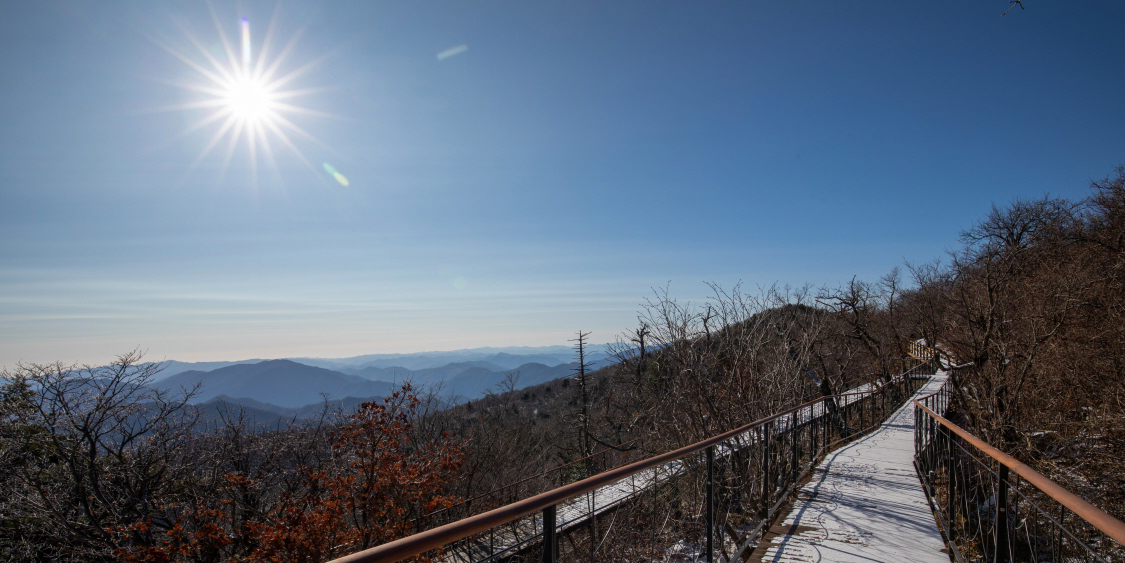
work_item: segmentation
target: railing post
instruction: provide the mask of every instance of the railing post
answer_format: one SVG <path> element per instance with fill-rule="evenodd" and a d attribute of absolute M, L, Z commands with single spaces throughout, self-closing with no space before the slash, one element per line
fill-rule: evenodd
<path fill-rule="evenodd" d="M 592 491 L 587 493 L 588 499 L 588 505 L 590 512 L 589 528 L 590 540 L 590 560 L 593 561 L 595 556 L 598 545 L 597 538 L 598 534 L 597 529 L 596 501 Z"/>
<path fill-rule="evenodd" d="M 798 425 L 797 411 L 794 411 L 791 416 L 790 426 L 791 448 L 791 464 L 790 471 L 792 480 L 796 482 L 796 477 L 799 467 Z"/>
<path fill-rule="evenodd" d="M 830 403 L 829 405 L 830 398 L 826 397 L 822 400 L 822 405 L 825 419 L 824 426 L 824 440 L 825 450 L 827 450 L 829 445 L 831 442 L 831 436 L 832 426 L 835 421 L 831 417 L 835 414 L 830 407 Z"/>
<path fill-rule="evenodd" d="M 817 409 L 815 405 L 809 407 L 809 431 L 812 451 L 809 455 L 809 464 L 816 463 L 820 453 L 820 419 L 817 415 Z"/>
<path fill-rule="evenodd" d="M 706 489 L 707 502 L 706 513 L 706 562 L 713 563 L 714 546 L 713 545 L 715 524 L 714 519 L 714 446 L 707 447 L 707 466 Z"/>
<path fill-rule="evenodd" d="M 926 447 L 928 451 L 927 457 L 929 458 L 928 467 L 930 472 L 934 472 L 936 467 L 936 449 L 935 445 L 937 421 L 930 416 L 926 416 L 927 426 L 927 441 L 924 447 Z"/>
<path fill-rule="evenodd" d="M 1009 468 L 1000 462 L 998 473 L 995 531 L 996 555 L 994 561 L 998 563 L 1008 563 L 1010 559 L 1009 532 L 1008 527 L 1008 486 Z"/>
<path fill-rule="evenodd" d="M 920 410 L 915 404 L 913 408 L 914 412 L 914 433 L 913 433 L 915 453 L 915 457 L 918 458 L 921 451 L 920 446 L 920 435 L 921 431 L 920 420 L 921 422 L 920 414 Z"/>
<path fill-rule="evenodd" d="M 771 503 L 772 493 L 772 489 L 770 485 L 770 471 L 771 467 L 770 458 L 771 449 L 770 445 L 771 421 L 762 425 L 762 438 L 761 442 L 762 446 L 762 495 L 765 500 L 761 512 L 763 520 L 768 517 Z"/>
<path fill-rule="evenodd" d="M 556 563 L 558 558 L 557 548 L 556 521 L 556 506 L 552 505 L 544 509 L 543 514 L 543 520 L 542 563 Z"/>
<path fill-rule="evenodd" d="M 947 488 L 947 505 L 946 507 L 947 519 L 946 533 L 948 541 L 952 544 L 955 540 L 955 533 L 954 529 L 955 515 L 954 511 L 956 491 L 956 479 L 957 473 L 954 458 L 954 436 L 952 432 L 947 429 L 946 452 Z"/>

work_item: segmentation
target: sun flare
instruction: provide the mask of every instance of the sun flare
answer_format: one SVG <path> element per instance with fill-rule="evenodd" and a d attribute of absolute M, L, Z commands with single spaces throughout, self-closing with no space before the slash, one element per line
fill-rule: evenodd
<path fill-rule="evenodd" d="M 273 93 L 267 84 L 252 77 L 242 77 L 227 84 L 225 99 L 228 109 L 232 115 L 245 122 L 256 122 L 260 120 L 269 120 L 273 111 L 274 100 Z"/>
<path fill-rule="evenodd" d="M 295 34 L 277 54 L 272 52 L 277 16 L 271 23 L 255 57 L 248 18 L 241 18 L 240 53 L 236 53 L 224 30 L 217 15 L 211 11 L 222 55 L 215 55 L 199 37 L 187 32 L 187 37 L 197 51 L 197 55 L 190 56 L 162 41 L 153 39 L 159 46 L 198 73 L 199 79 L 188 82 L 173 82 L 177 86 L 193 93 L 197 100 L 161 109 L 193 111 L 204 110 L 204 115 L 180 134 L 180 138 L 207 127 L 214 131 L 188 169 L 192 171 L 221 145 L 225 144 L 222 169 L 224 173 L 244 137 L 253 181 L 257 182 L 258 154 L 262 155 L 274 170 L 278 170 L 274 145 L 280 143 L 310 170 L 315 170 L 294 141 L 298 138 L 325 147 L 323 143 L 295 123 L 291 118 L 295 114 L 324 117 L 336 116 L 289 103 L 294 98 L 320 92 L 325 88 L 293 89 L 290 85 L 320 63 L 319 59 L 287 72 L 281 71 L 293 51 L 300 33 Z"/>

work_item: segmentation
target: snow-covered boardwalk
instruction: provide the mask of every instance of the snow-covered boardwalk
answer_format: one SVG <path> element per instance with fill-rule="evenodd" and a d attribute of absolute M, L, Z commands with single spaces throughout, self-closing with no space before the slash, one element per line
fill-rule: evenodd
<path fill-rule="evenodd" d="M 594 515 L 601 515 L 651 489 L 684 473 L 689 466 L 682 460 L 676 460 L 651 469 L 641 471 L 634 475 L 557 505 L 556 530 L 562 532 L 585 523 Z M 450 548 L 444 559 L 454 563 L 480 563 L 498 560 L 538 542 L 543 530 L 542 513 L 520 519 L 507 526 L 493 529 Z M 758 438 L 755 431 L 750 431 L 716 447 L 716 456 L 721 458 L 738 449 L 757 444 Z M 862 399 L 860 394 L 876 388 L 870 383 L 852 389 L 837 400 L 841 407 Z M 799 419 L 805 420 L 825 415 L 825 407 L 821 402 L 798 410 Z M 788 428 L 791 419 L 786 417 L 777 421 L 773 431 L 779 434 Z"/>
<path fill-rule="evenodd" d="M 914 406 L 908 401 L 877 431 L 827 456 L 814 473 L 813 479 L 802 488 L 791 511 L 779 525 L 773 526 L 748 561 L 773 563 L 808 562 L 904 562 L 949 563 L 944 543 L 913 465 L 914 443 Z M 914 398 L 937 391 L 948 375 L 940 371 L 916 394 Z"/>

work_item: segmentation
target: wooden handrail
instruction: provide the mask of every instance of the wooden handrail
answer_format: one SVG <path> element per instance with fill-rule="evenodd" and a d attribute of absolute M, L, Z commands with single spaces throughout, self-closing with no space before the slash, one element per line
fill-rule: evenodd
<path fill-rule="evenodd" d="M 920 401 L 937 394 L 936 393 L 914 400 L 915 405 L 948 429 L 981 451 L 1009 468 L 1034 486 L 1119 543 L 1125 545 L 1125 523 L 1112 516 L 1086 501 L 1009 455 L 995 448 L 924 406 Z"/>
<path fill-rule="evenodd" d="M 634 439 L 599 451 L 587 456 L 524 478 L 517 481 L 505 484 L 492 490 L 458 502 L 449 507 L 433 511 L 413 519 L 412 523 L 425 518 L 429 518 L 451 510 L 452 508 L 465 505 L 473 501 L 488 497 L 502 490 L 513 487 L 571 466 L 594 458 L 607 452 L 612 451 L 616 448 L 637 441 Z"/>
<path fill-rule="evenodd" d="M 570 484 L 476 515 L 339 558 L 330 563 L 394 563 L 535 513 L 566 500 L 634 475 L 640 472 L 703 450 L 791 414 L 797 411 L 817 404 L 827 399 L 876 393 L 881 387 L 876 387 L 869 391 L 853 392 L 821 397 L 687 446 L 610 470 Z"/>

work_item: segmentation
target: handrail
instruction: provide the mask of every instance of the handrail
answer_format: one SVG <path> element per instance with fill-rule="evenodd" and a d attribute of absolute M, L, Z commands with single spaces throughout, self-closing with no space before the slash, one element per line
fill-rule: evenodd
<path fill-rule="evenodd" d="M 920 402 L 938 393 L 934 393 L 912 401 L 916 406 L 949 430 L 953 432 L 970 444 L 1016 473 L 1024 479 L 1117 542 L 1125 545 L 1125 523 L 1112 516 L 1074 494 L 1021 462 L 990 445 L 934 412 Z"/>
<path fill-rule="evenodd" d="M 878 386 L 869 391 L 853 392 L 824 396 L 684 447 L 613 469 L 561 487 L 482 513 L 336 559 L 331 563 L 394 563 L 415 555 L 426 552 L 543 510 L 566 500 L 634 475 L 640 472 L 703 450 L 809 407 L 814 406 L 825 400 L 874 393 Z"/>
<path fill-rule="evenodd" d="M 431 512 L 418 517 L 411 521 L 412 523 L 422 519 L 436 516 L 449 511 L 458 506 L 463 506 L 480 499 L 488 497 L 502 490 L 514 487 L 532 480 L 597 457 L 610 451 L 617 451 L 616 448 L 637 441 L 634 439 L 604 449 L 589 455 L 524 478 L 517 481 L 505 484 L 490 491 L 459 501 L 448 507 Z"/>

